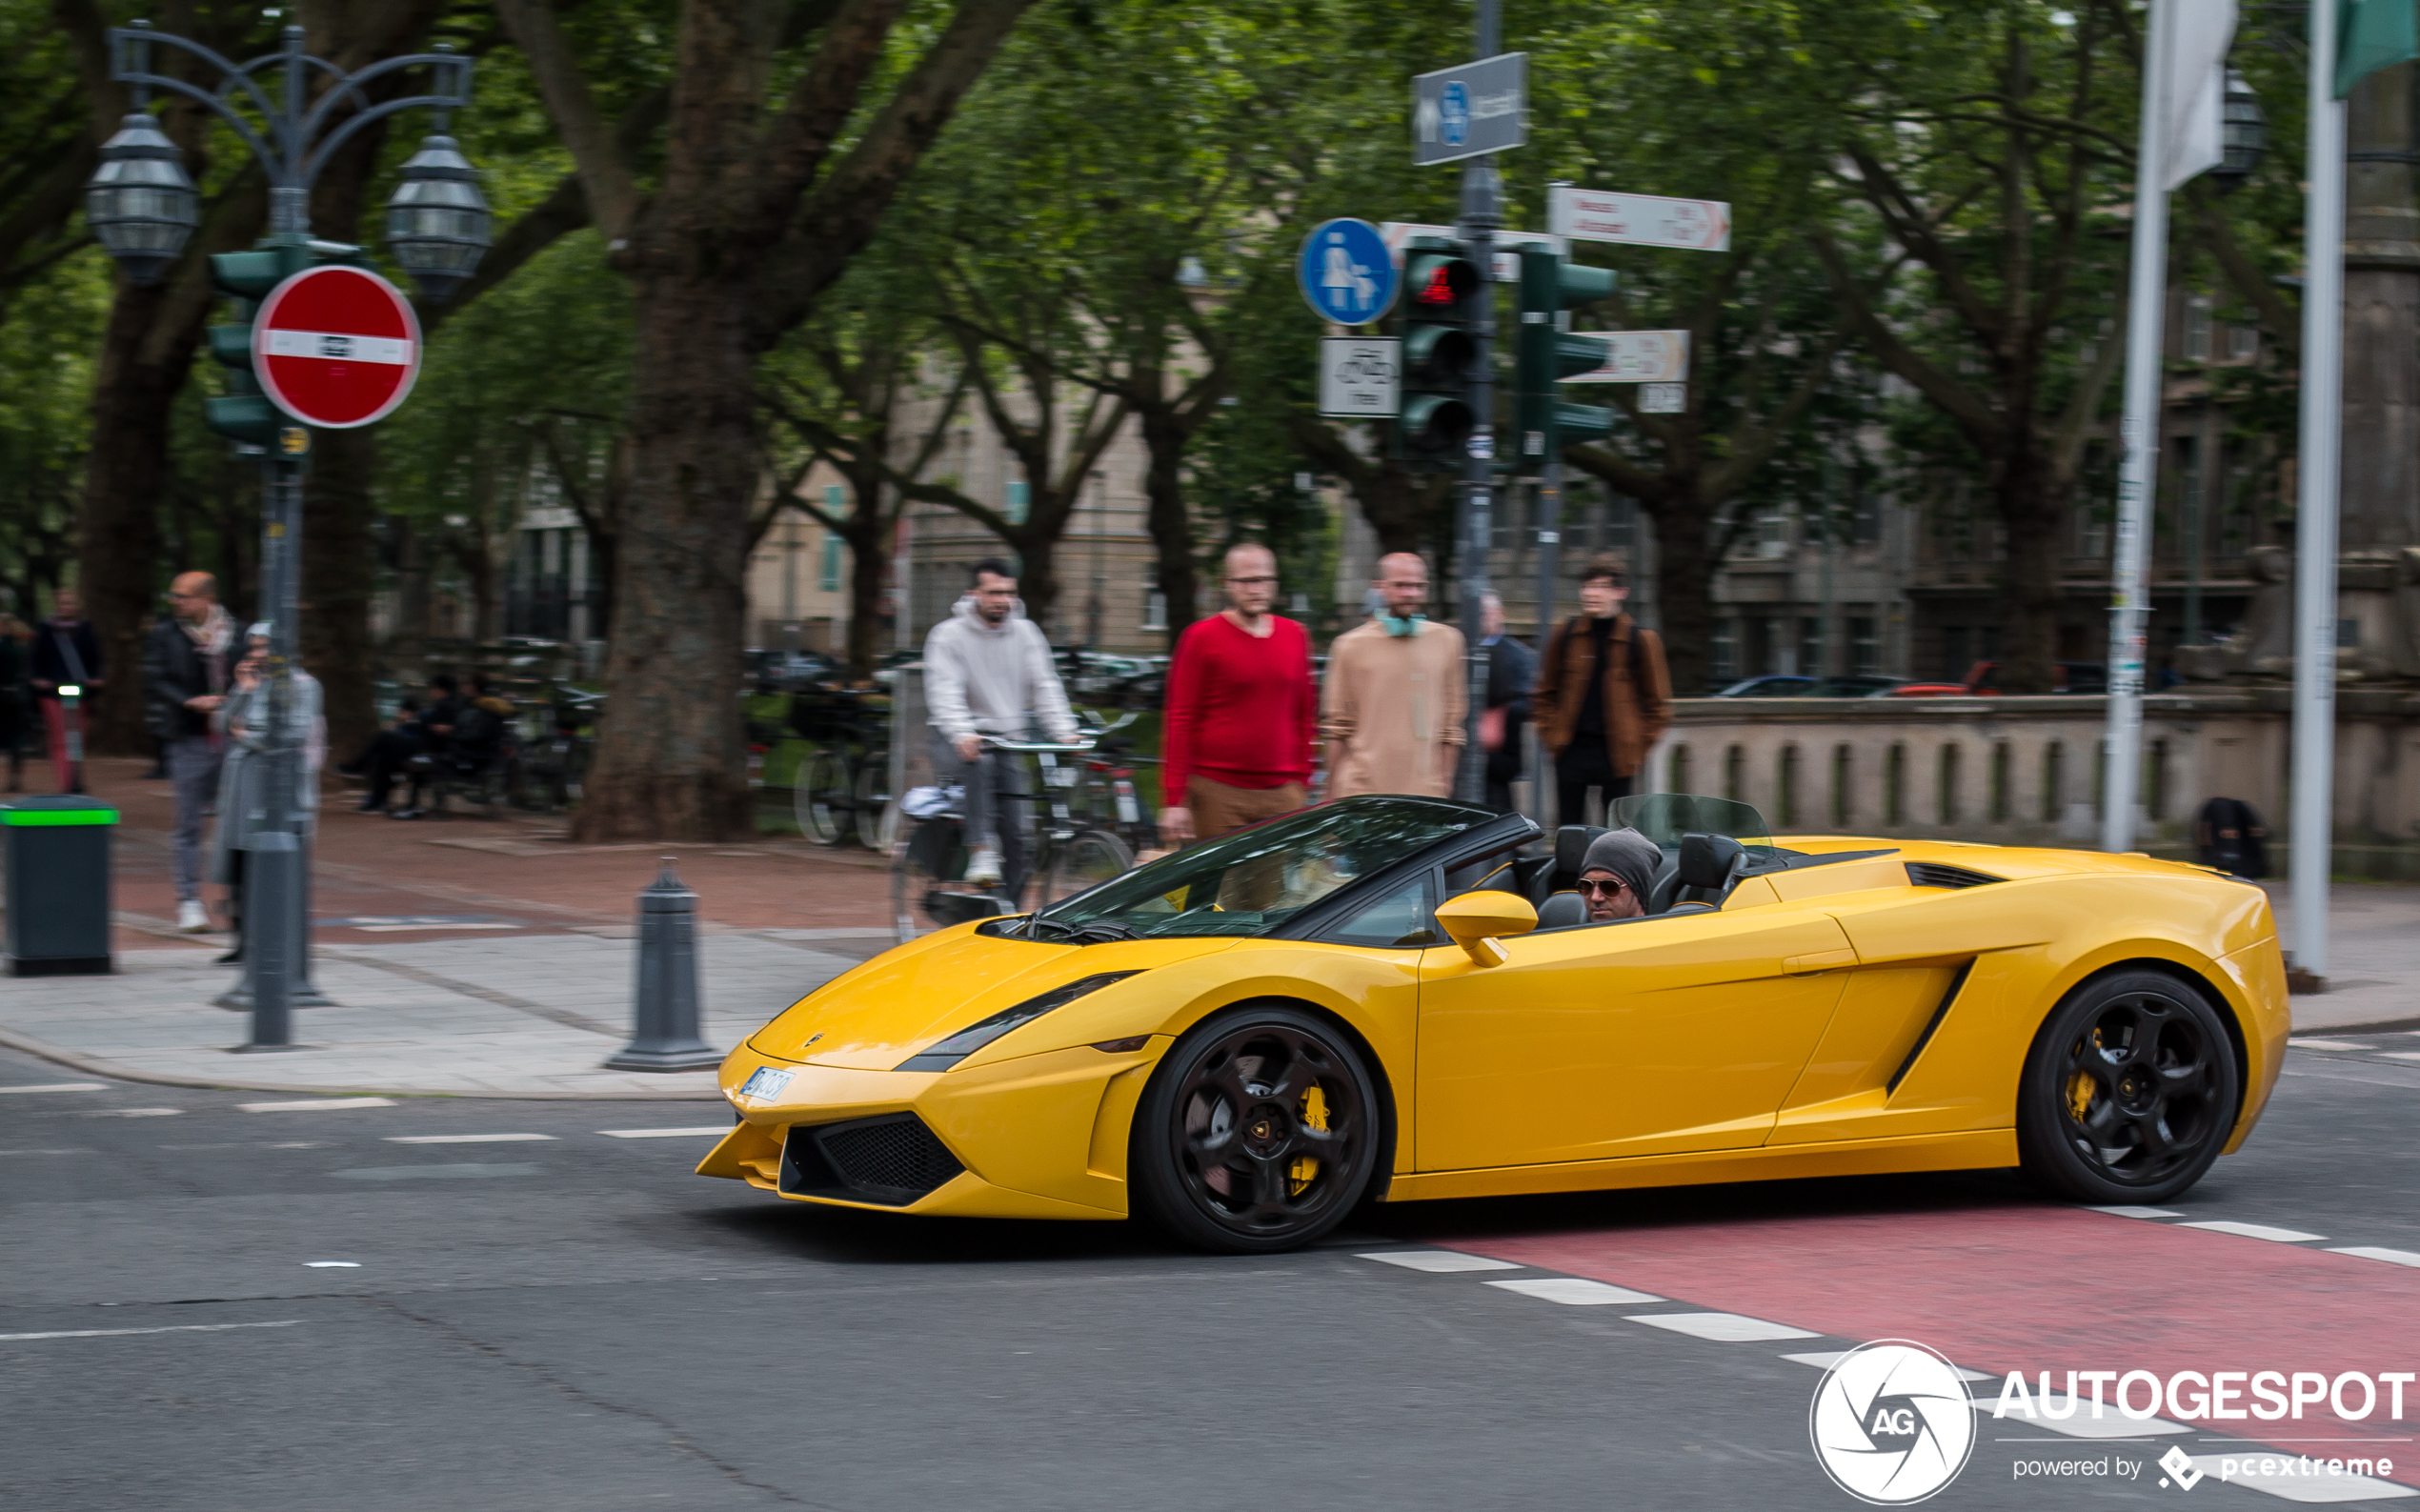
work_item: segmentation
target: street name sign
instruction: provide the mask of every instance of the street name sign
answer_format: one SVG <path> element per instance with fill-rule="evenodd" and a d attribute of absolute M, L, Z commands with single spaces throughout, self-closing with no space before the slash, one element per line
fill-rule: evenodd
<path fill-rule="evenodd" d="M 1680 413 L 1685 411 L 1686 386 L 1684 382 L 1643 384 L 1637 394 L 1637 410 L 1643 413 Z"/>
<path fill-rule="evenodd" d="M 1320 382 L 1320 413 L 1324 415 L 1370 419 L 1394 419 L 1401 406 L 1399 340 L 1392 338 L 1328 337 L 1321 340 Z"/>
<path fill-rule="evenodd" d="M 1400 264 L 1378 229 L 1358 218 L 1338 218 L 1322 223 L 1305 238 L 1298 258 L 1298 282 L 1306 300 L 1324 319 L 1346 326 L 1365 325 L 1381 318 L 1393 304 L 1400 282 Z"/>
<path fill-rule="evenodd" d="M 1498 229 L 1489 232 L 1494 246 L 1492 281 L 1502 283 L 1518 282 L 1520 275 L 1518 252 L 1504 250 L 1527 244 L 1543 245 L 1561 254 L 1564 250 L 1563 240 L 1551 234 Z M 1381 223 L 1381 232 L 1391 260 L 1399 269 L 1404 260 L 1406 243 L 1414 237 L 1426 236 L 1455 239 L 1459 234 L 1455 227 L 1389 221 Z"/>
<path fill-rule="evenodd" d="M 1526 54 L 1515 52 L 1471 62 L 1414 77 L 1413 112 L 1415 165 L 1440 164 L 1519 147 L 1525 141 Z"/>
<path fill-rule="evenodd" d="M 388 414 L 408 395 L 417 375 L 421 350 L 420 333 L 411 304 L 394 287 L 373 272 L 345 265 L 308 268 L 278 284 L 262 301 L 253 324 L 252 367 L 265 393 L 283 413 L 306 424 L 332 430 L 365 426 Z"/>
<path fill-rule="evenodd" d="M 1609 344 L 1606 361 L 1597 369 L 1562 378 L 1563 383 L 1633 383 L 1659 384 L 1684 381 L 1688 373 L 1689 333 L 1685 331 L 1595 331 L 1574 333 Z"/>
<path fill-rule="evenodd" d="M 1579 240 L 1715 252 L 1728 251 L 1731 224 L 1730 206 L 1725 202 L 1621 193 L 1557 186 L 1550 191 L 1550 225 L 1556 233 Z"/>

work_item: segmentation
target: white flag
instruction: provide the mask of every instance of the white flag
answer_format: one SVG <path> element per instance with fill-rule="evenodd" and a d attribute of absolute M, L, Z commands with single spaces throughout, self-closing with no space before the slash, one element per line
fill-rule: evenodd
<path fill-rule="evenodd" d="M 2160 186 L 2168 192 L 2221 162 L 2223 155 L 2223 113 L 2226 90 L 2226 61 L 2237 21 L 2236 0 L 2169 0 L 2163 53 L 2167 62 L 2167 102 L 2162 134 L 2167 152 Z"/>

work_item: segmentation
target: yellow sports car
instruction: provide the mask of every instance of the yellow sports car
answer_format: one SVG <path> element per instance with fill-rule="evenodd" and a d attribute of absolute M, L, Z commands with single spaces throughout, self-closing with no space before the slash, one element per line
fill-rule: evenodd
<path fill-rule="evenodd" d="M 1834 837 L 1769 839 L 1754 809 L 1719 799 L 1662 795 L 1623 800 L 1611 816 L 1660 847 L 1643 917 L 1590 922 L 1572 883 L 1594 831 L 1565 828 L 1548 848 L 1531 821 L 1438 800 L 1367 796 L 1300 811 L 1177 853 L 1034 914 L 950 927 L 887 952 L 822 986 L 768 1023 L 724 1061 L 720 1081 L 740 1120 L 698 1168 L 801 1201 L 919 1214 L 1101 1220 L 1145 1215 L 1194 1244 L 1241 1253 L 1310 1242 L 1360 1203 L 1777 1178 L 2020 1165 L 2048 1189 L 2090 1202 L 2160 1202 L 2181 1194 L 2250 1130 L 2277 1077 L 2289 1024 L 2284 966 L 2265 894 L 2224 874 L 2140 856 Z"/>

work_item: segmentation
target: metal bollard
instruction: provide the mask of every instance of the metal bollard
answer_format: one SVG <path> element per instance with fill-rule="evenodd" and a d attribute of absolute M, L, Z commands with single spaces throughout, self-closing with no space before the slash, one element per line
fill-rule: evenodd
<path fill-rule="evenodd" d="M 700 1038 L 700 1004 L 697 982 L 695 918 L 696 896 L 676 877 L 673 857 L 665 857 L 659 877 L 639 895 L 634 1040 L 604 1063 L 608 1069 L 657 1072 L 682 1071 L 715 1067 L 724 1057 Z"/>

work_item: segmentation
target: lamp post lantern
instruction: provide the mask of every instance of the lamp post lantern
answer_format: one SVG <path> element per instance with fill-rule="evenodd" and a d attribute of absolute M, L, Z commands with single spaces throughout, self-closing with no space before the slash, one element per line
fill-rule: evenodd
<path fill-rule="evenodd" d="M 2210 171 L 2224 192 L 2233 192 L 2250 178 L 2265 157 L 2267 149 L 2266 118 L 2257 96 L 2239 71 L 2227 70 L 2222 119 L 2222 161 Z"/>
<path fill-rule="evenodd" d="M 305 416 L 254 381 L 253 314 L 321 262 L 360 262 L 359 248 L 313 240 L 307 213 L 311 188 L 337 150 L 373 122 L 416 107 L 436 112 L 436 130 L 409 163 L 386 216 L 391 249 L 431 300 L 443 300 L 474 271 L 489 241 L 489 213 L 471 166 L 444 131 L 446 113 L 468 105 L 472 61 L 446 49 L 384 59 L 351 72 L 305 51 L 302 28 L 285 27 L 278 50 L 237 64 L 202 44 L 137 24 L 110 31 L 111 79 L 131 86 L 134 103 L 86 188 L 87 225 L 136 284 L 153 284 L 183 252 L 197 222 L 197 197 L 178 151 L 148 111 L 152 91 L 181 95 L 212 112 L 242 141 L 265 171 L 270 187 L 270 233 L 252 251 L 212 256 L 213 283 L 236 304 L 238 326 L 212 331 L 212 352 L 233 372 L 230 395 L 212 397 L 211 423 L 264 463 L 262 593 L 270 631 L 259 813 L 245 875 L 246 984 L 252 1014 L 251 1050 L 290 1048 L 292 1004 L 308 992 L 308 815 L 300 806 L 304 736 L 294 717 L 304 472 L 312 443 Z M 326 355 L 416 366 L 414 339 L 385 341 L 373 353 L 344 336 L 304 333 Z M 154 48 L 175 49 L 220 76 L 213 90 L 152 69 Z M 429 91 L 374 101 L 368 86 L 410 69 L 430 70 Z M 386 287 L 366 272 L 353 281 Z"/>

